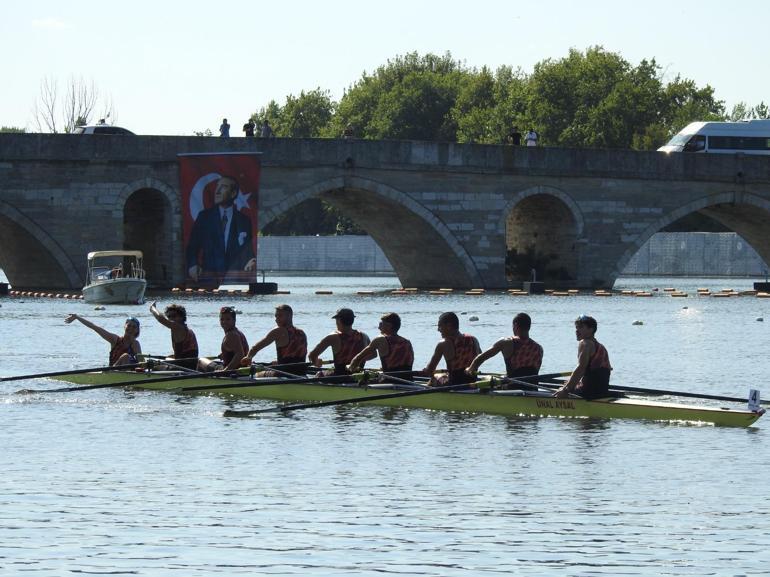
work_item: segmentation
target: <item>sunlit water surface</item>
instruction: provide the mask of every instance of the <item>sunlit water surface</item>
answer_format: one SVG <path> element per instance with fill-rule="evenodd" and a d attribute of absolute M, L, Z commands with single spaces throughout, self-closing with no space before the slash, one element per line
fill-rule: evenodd
<path fill-rule="evenodd" d="M 234 421 L 221 417 L 224 408 L 270 406 L 270 401 L 248 401 L 108 389 L 45 395 L 13 395 L 19 387 L 56 387 L 52 380 L 0 383 L 2 442 L 0 488 L 0 572 L 4 575 L 383 575 L 767 575 L 770 543 L 769 443 L 767 416 L 750 430 L 651 422 L 521 418 L 349 406 Z M 358 296 L 355 291 L 394 288 L 396 279 L 277 279 L 292 295 L 231 299 L 224 297 L 184 301 L 205 354 L 216 354 L 221 336 L 216 310 L 232 301 L 242 312 L 237 321 L 252 342 L 272 326 L 272 306 L 284 301 L 296 308 L 295 320 L 315 342 L 334 327 L 330 316 L 339 306 L 351 306 L 358 315 L 356 326 L 373 336 L 380 314 L 394 309 L 403 316 L 403 334 L 413 340 L 419 365 L 425 364 L 437 339 L 436 318 L 444 309 L 459 312 L 463 327 L 487 346 L 509 332 L 512 315 L 526 310 L 533 318 L 532 336 L 545 347 L 544 373 L 573 369 L 576 349 L 571 321 L 579 314 L 593 314 L 599 321 L 598 339 L 609 348 L 616 383 L 644 387 L 675 388 L 744 397 L 750 387 L 765 388 L 770 301 L 747 297 L 720 299 L 693 296 L 697 287 L 750 289 L 748 280 L 623 280 L 631 288 L 675 286 L 690 291 L 691 298 L 579 297 Z M 75 311 L 117 332 L 127 314 L 140 316 L 144 351 L 166 353 L 170 338 L 144 307 L 111 306 L 100 312 L 81 302 L 6 298 L 0 300 L 0 373 L 6 375 L 105 365 L 107 344 L 83 326 L 63 324 L 65 314 Z M 332 289 L 334 296 L 315 296 L 318 288 Z M 484 368 L 502 370 L 497 358 Z"/>

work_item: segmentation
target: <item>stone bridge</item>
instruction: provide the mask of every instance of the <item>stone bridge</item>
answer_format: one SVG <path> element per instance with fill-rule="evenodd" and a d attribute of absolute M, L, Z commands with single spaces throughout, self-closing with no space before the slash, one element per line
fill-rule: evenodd
<path fill-rule="evenodd" d="M 656 232 L 694 214 L 707 217 L 740 234 L 766 262 L 770 262 L 770 157 L 550 148 L 530 148 L 408 141 L 352 141 L 325 139 L 224 139 L 204 137 L 0 134 L 0 266 L 14 287 L 79 289 L 84 283 L 86 253 L 92 250 L 127 248 L 144 250 L 148 280 L 157 287 L 171 287 L 183 282 L 182 228 L 177 153 L 261 151 L 260 228 L 309 198 L 320 197 L 354 220 L 377 241 L 405 286 L 502 288 L 528 280 L 532 269 L 551 287 L 610 287 L 631 257 Z"/>

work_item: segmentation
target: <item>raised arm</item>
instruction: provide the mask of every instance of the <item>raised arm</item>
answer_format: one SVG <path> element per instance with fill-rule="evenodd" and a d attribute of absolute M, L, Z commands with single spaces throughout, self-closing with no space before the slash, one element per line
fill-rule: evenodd
<path fill-rule="evenodd" d="M 71 314 L 65 319 L 65 323 L 69 324 L 78 319 L 78 321 L 95 332 L 105 340 L 113 344 L 118 340 L 119 336 L 106 330 L 76 314 Z"/>
<path fill-rule="evenodd" d="M 157 301 L 155 301 L 151 304 L 149 309 L 151 313 L 159 323 L 163 325 L 172 330 L 178 326 L 178 324 L 170 320 L 162 313 L 157 309 Z"/>

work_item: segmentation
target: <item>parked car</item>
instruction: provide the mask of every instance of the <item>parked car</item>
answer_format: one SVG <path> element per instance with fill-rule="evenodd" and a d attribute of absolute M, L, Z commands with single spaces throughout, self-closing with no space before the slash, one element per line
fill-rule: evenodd
<path fill-rule="evenodd" d="M 84 126 L 78 126 L 74 129 L 73 134 L 96 134 L 119 135 L 133 135 L 134 133 L 124 128 L 107 124 L 100 123 L 100 124 Z"/>

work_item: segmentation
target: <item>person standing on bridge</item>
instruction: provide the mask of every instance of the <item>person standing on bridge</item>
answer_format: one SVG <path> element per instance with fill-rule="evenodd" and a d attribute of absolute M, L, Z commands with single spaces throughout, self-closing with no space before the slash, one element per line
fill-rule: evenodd
<path fill-rule="evenodd" d="M 561 398 L 567 397 L 571 392 L 587 399 L 605 397 L 609 395 L 609 380 L 612 369 L 606 348 L 595 339 L 595 335 L 597 328 L 597 322 L 593 317 L 582 315 L 575 320 L 575 334 L 578 341 L 578 366 L 572 373 L 566 384 L 554 393 L 554 397 Z"/>
<path fill-rule="evenodd" d="M 539 136 L 537 132 L 531 127 L 525 135 L 525 143 L 527 147 L 536 147 L 538 144 Z"/>
<path fill-rule="evenodd" d="M 362 351 L 370 342 L 369 337 L 364 333 L 352 328 L 355 316 L 352 310 L 348 308 L 341 308 L 332 317 L 336 322 L 336 331 L 324 337 L 308 355 L 310 362 L 317 367 L 323 367 L 323 362 L 320 356 L 326 349 L 331 348 L 333 354 L 334 370 L 320 371 L 319 376 L 344 375 L 349 375 L 348 366 L 356 355 Z"/>
<path fill-rule="evenodd" d="M 252 119 L 250 117 L 243 126 L 242 131 L 244 132 L 244 136 L 248 138 L 249 137 L 255 137 L 255 125 Z"/>
<path fill-rule="evenodd" d="M 230 126 L 227 120 L 227 118 L 224 118 L 221 125 L 220 126 L 219 131 L 220 129 L 220 137 L 225 138 L 229 138 L 230 134 Z"/>
<path fill-rule="evenodd" d="M 466 372 L 471 376 L 475 377 L 481 364 L 498 354 L 502 353 L 506 368 L 506 375 L 513 378 L 526 376 L 537 375 L 542 364 L 543 354 L 543 347 L 528 336 L 531 326 L 531 319 L 529 315 L 523 312 L 514 316 L 512 324 L 513 336 L 499 340 L 490 348 L 474 358 Z"/>
<path fill-rule="evenodd" d="M 76 320 L 95 332 L 105 340 L 109 342 L 111 346 L 109 357 L 109 366 L 117 366 L 135 364 L 139 362 L 139 355 L 141 355 L 141 347 L 138 339 L 140 332 L 140 323 L 138 319 L 134 317 L 127 318 L 124 325 L 124 332 L 123 336 L 112 333 L 76 314 L 71 314 L 65 319 L 65 323 L 69 324 Z"/>
<path fill-rule="evenodd" d="M 234 273 L 233 281 L 245 282 L 239 273 L 256 271 L 256 261 L 253 247 L 252 224 L 251 219 L 239 211 L 235 205 L 235 200 L 239 192 L 238 182 L 231 176 L 221 176 L 215 189 L 214 206 L 200 212 L 194 222 L 186 249 L 186 259 L 188 275 L 194 283 L 217 286 L 228 280 L 228 273 Z"/>
<path fill-rule="evenodd" d="M 437 329 L 443 339 L 436 346 L 434 353 L 427 366 L 423 369 L 422 374 L 431 378 L 429 385 L 434 386 L 454 385 L 474 382 L 476 378 L 465 372 L 474 359 L 481 352 L 478 340 L 474 336 L 461 333 L 459 329 L 459 320 L 455 312 L 445 312 L 440 315 L 438 320 Z M 435 371 L 442 357 L 446 360 L 447 374 L 436 375 Z"/>
<path fill-rule="evenodd" d="M 360 352 L 351 360 L 347 370 L 351 373 L 357 372 L 367 360 L 372 360 L 379 355 L 383 373 L 391 373 L 400 378 L 410 380 L 412 379 L 412 373 L 414 357 L 413 348 L 411 342 L 398 334 L 401 324 L 401 320 L 398 314 L 392 312 L 382 316 L 379 323 L 380 335 L 376 337 Z"/>

